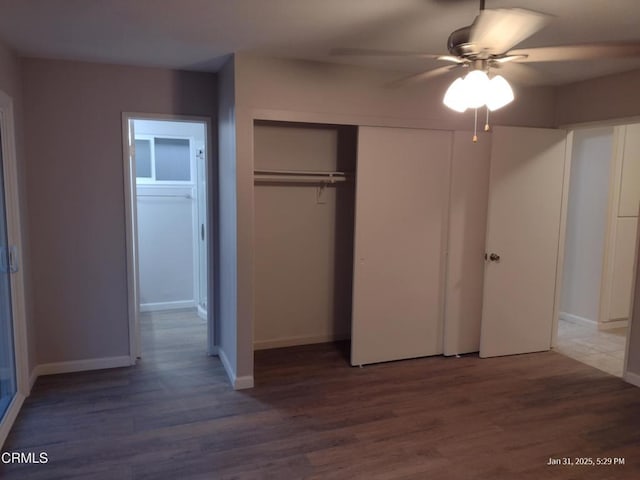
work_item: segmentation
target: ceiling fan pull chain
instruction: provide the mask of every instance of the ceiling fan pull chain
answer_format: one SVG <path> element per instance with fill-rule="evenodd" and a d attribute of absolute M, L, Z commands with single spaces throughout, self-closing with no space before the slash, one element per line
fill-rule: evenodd
<path fill-rule="evenodd" d="M 486 107 L 486 120 L 484 128 L 485 133 L 490 131 L 489 118 L 489 109 L 490 108 Z"/>
<path fill-rule="evenodd" d="M 476 107 L 474 110 L 474 131 L 473 140 L 472 138 L 473 143 L 477 143 L 478 139 L 477 132 L 477 122 L 478 110 Z"/>

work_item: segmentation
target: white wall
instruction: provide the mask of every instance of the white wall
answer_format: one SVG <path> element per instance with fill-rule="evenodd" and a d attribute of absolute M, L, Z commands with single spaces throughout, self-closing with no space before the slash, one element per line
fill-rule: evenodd
<path fill-rule="evenodd" d="M 343 183 L 323 189 L 321 203 L 317 200 L 318 186 L 313 184 L 270 184 L 260 183 L 255 185 L 255 278 L 254 345 L 255 349 L 323 342 L 348 338 L 350 334 L 352 272 L 353 268 L 354 183 Z M 255 165 L 256 169 L 268 169 L 320 171 L 353 171 L 355 167 L 356 130 L 332 127 L 313 127 L 289 124 L 260 124 L 254 128 L 254 143 Z M 350 158 L 342 154 L 339 162 L 339 151 L 346 153 Z M 346 149 L 339 145 L 347 143 Z"/>
<path fill-rule="evenodd" d="M 195 307 L 196 303 L 194 283 L 194 237 L 197 225 L 193 224 L 195 201 L 192 197 L 195 189 L 191 186 L 183 187 L 160 187 L 137 185 L 137 212 L 139 257 L 140 306 L 141 311 L 163 310 L 174 308 L 186 308 Z"/>
<path fill-rule="evenodd" d="M 560 316 L 574 316 L 594 322 L 598 322 L 601 284 L 609 192 L 610 177 L 613 149 L 613 128 L 581 129 L 575 132 L 571 163 L 570 184 L 567 217 L 562 292 Z"/>
<path fill-rule="evenodd" d="M 202 205 L 206 195 L 204 190 L 198 187 L 199 183 L 196 153 L 199 149 L 204 151 L 205 143 L 205 124 L 193 122 L 135 119 L 134 130 L 137 139 L 140 135 L 188 137 L 190 141 L 193 168 L 191 185 L 150 185 L 137 182 L 137 214 L 139 261 L 140 305 L 141 311 L 145 311 L 195 307 L 199 299 L 200 262 L 206 262 L 206 258 L 200 258 L 202 249 L 194 248 L 194 243 L 199 245 L 199 223 L 196 209 Z"/>

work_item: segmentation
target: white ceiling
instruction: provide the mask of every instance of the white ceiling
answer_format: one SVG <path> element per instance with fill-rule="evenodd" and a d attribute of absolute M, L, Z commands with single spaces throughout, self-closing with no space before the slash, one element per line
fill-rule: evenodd
<path fill-rule="evenodd" d="M 227 54 L 243 51 L 275 56 L 364 65 L 410 72 L 416 72 L 442 65 L 437 61 L 408 59 L 332 57 L 327 54 L 332 48 L 341 47 L 417 50 L 433 53 L 446 53 L 446 39 L 452 30 L 470 24 L 478 12 L 479 0 L 0 0 L 0 36 L 22 55 L 208 71 L 216 71 Z M 550 25 L 521 44 L 519 48 L 580 43 L 623 41 L 640 41 L 640 0 L 486 0 L 486 8 L 523 7 L 555 15 Z M 566 62 L 534 64 L 540 76 L 528 76 L 539 84 L 558 84 L 640 68 L 640 58 L 628 59 L 611 59 L 599 62 Z"/>

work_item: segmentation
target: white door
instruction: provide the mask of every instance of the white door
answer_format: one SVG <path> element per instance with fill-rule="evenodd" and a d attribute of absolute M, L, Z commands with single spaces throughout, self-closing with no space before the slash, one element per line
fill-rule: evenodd
<path fill-rule="evenodd" d="M 480 348 L 480 357 L 489 357 L 549 350 L 551 345 L 560 231 L 565 158 L 566 132 L 561 130 L 507 127 L 496 127 L 493 133 L 492 146 L 486 250 L 485 276 Z"/>
<path fill-rule="evenodd" d="M 442 353 L 442 329 L 444 277 L 452 132 L 362 126 L 359 130 L 357 174 L 351 364 L 358 365 L 438 354 Z"/>

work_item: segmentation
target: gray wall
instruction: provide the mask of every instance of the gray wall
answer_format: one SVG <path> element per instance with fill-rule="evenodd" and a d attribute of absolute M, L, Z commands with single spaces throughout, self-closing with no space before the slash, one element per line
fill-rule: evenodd
<path fill-rule="evenodd" d="M 28 215 L 26 187 L 26 166 L 24 150 L 23 94 L 21 68 L 19 58 L 10 48 L 0 41 L 0 89 L 13 98 L 16 145 L 19 202 L 21 225 L 21 232 L 23 244 L 22 259 L 22 271 L 25 284 L 25 312 L 27 328 L 28 356 L 28 369 L 30 373 L 37 363 L 36 352 L 35 327 L 33 317 L 31 279 L 31 274 L 30 270 L 31 262 L 29 251 Z"/>
<path fill-rule="evenodd" d="M 215 335 L 220 355 L 228 363 L 228 367 L 232 370 L 231 375 L 235 375 L 237 370 L 237 235 L 236 214 L 237 210 L 236 197 L 236 128 L 235 109 L 236 105 L 235 82 L 235 61 L 232 56 L 219 72 L 218 97 L 219 106 L 218 113 L 218 217 L 219 247 L 214 254 L 214 264 L 219 265 L 216 270 L 214 306 L 217 322 Z"/>
<path fill-rule="evenodd" d="M 25 130 L 28 141 L 26 147 L 30 242 L 33 282 L 32 308 L 35 319 L 38 364 L 129 355 L 127 304 L 124 197 L 121 113 L 126 112 L 185 114 L 216 117 L 216 79 L 215 75 L 147 68 L 125 67 L 53 60 L 25 59 L 23 63 Z"/>
<path fill-rule="evenodd" d="M 253 376 L 254 246 L 253 126 L 254 118 L 277 120 L 354 125 L 369 125 L 442 129 L 470 129 L 473 121 L 472 114 L 461 115 L 450 111 L 442 105 L 442 97 L 447 87 L 448 80 L 406 89 L 389 89 L 389 82 L 398 78 L 399 73 L 363 68 L 303 61 L 278 59 L 241 54 L 235 56 L 235 92 L 236 156 L 237 260 L 234 280 L 237 286 L 237 372 L 239 376 Z M 495 115 L 493 124 L 547 127 L 553 126 L 555 119 L 555 90 L 551 88 L 518 89 L 518 100 Z"/>
<path fill-rule="evenodd" d="M 640 96 L 637 91 L 640 84 L 640 70 L 630 72 L 603 77 L 562 86 L 557 89 L 557 112 L 556 125 L 565 125 L 577 123 L 594 122 L 640 116 Z"/>

